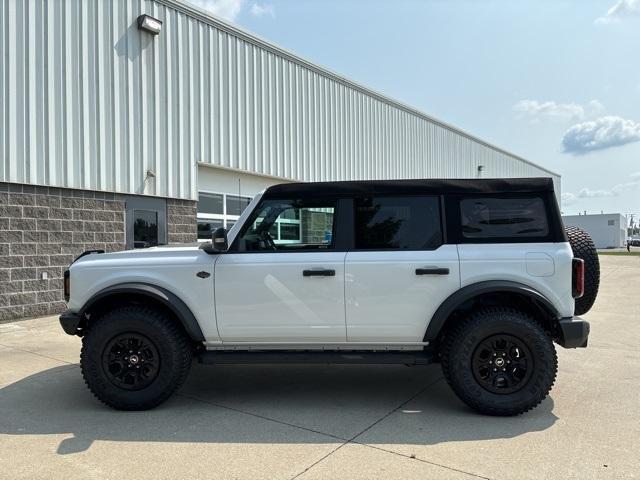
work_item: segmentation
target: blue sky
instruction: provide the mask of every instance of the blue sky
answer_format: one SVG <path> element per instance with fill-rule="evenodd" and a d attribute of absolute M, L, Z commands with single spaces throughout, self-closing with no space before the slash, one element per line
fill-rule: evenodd
<path fill-rule="evenodd" d="M 501 1 L 265 0 L 190 0 L 196 4 L 299 55 L 562 174 L 563 212 L 615 212 L 640 214 L 640 0 L 564 1 L 540 0 Z"/>

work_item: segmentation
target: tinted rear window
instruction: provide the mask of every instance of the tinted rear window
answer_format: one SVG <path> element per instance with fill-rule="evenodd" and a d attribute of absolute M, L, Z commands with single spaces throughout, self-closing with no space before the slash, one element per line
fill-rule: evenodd
<path fill-rule="evenodd" d="M 463 237 L 471 239 L 494 238 L 503 238 L 507 239 L 533 237 L 546 237 L 549 233 L 549 228 L 544 200 L 540 197 L 506 198 L 483 197 L 462 199 L 460 203 L 462 230 Z"/>
<path fill-rule="evenodd" d="M 442 237 L 438 197 L 408 197 L 373 197 L 356 200 L 355 233 L 356 249 L 394 249 L 423 250 L 434 249 L 441 245 Z"/>

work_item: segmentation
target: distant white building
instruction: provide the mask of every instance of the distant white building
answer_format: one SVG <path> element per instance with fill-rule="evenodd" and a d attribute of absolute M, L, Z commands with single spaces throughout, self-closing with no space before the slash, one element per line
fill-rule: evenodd
<path fill-rule="evenodd" d="M 616 248 L 625 246 L 627 239 L 627 221 L 626 217 L 618 213 L 612 214 L 566 215 L 562 217 L 564 222 L 565 226 L 576 226 L 586 231 L 592 238 L 596 247 L 600 249 L 609 248 Z"/>

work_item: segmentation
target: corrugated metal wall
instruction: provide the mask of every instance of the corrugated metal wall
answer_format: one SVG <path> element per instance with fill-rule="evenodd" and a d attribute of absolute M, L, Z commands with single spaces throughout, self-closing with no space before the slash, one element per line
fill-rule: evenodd
<path fill-rule="evenodd" d="M 554 176 L 558 187 L 560 177 L 369 91 L 175 0 L 1 0 L 0 19 L 0 181 L 5 181 L 197 199 L 196 166 L 198 162 L 297 180 L 371 179 L 433 177 L 476 177 L 478 164 L 484 166 L 483 177 Z M 163 20 L 162 34 L 155 36 L 137 30 L 136 19 L 143 12 Z M 157 175 L 144 179 L 149 168 Z"/>

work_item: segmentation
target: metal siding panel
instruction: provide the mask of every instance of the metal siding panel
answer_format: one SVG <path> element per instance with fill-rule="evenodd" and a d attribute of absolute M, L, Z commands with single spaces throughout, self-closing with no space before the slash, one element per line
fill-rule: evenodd
<path fill-rule="evenodd" d="M 431 177 L 476 177 L 478 164 L 485 166 L 481 176 L 552 176 L 559 192 L 559 176 L 491 146 L 303 61 L 172 0 L 119 0 L 61 1 L 30 0 L 23 2 L 3 2 L 0 12 L 0 112 L 0 181 L 7 181 L 197 199 L 196 162 L 304 181 L 320 180 Z M 135 20 L 144 11 L 164 21 L 162 33 L 155 37 L 137 30 Z M 155 181 L 145 180 L 147 168 L 156 172 Z"/>

